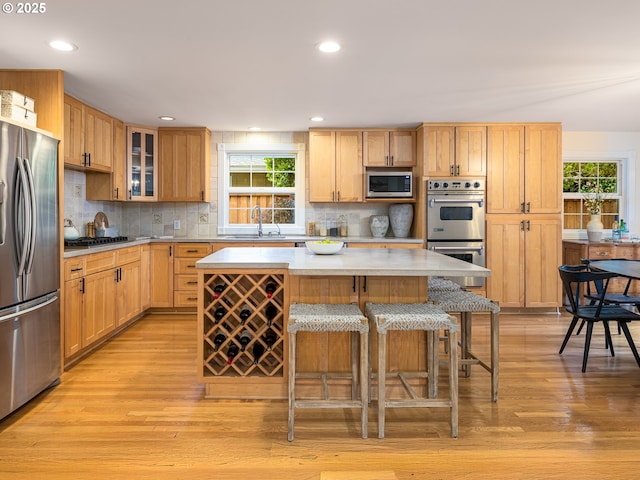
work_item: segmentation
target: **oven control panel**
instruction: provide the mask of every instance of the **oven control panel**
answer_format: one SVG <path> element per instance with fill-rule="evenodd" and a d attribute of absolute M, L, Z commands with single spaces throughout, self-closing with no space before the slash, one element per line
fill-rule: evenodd
<path fill-rule="evenodd" d="M 485 189 L 485 179 L 456 179 L 445 178 L 441 179 L 430 179 L 428 182 L 428 191 L 476 191 L 483 192 Z"/>

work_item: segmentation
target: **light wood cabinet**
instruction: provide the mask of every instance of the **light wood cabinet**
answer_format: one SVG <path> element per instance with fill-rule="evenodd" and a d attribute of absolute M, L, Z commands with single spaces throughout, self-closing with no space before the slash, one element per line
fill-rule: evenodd
<path fill-rule="evenodd" d="M 116 319 L 116 326 L 121 326 L 142 312 L 141 305 L 141 253 L 140 246 L 136 246 L 116 250 L 116 296 L 117 300 Z"/>
<path fill-rule="evenodd" d="M 173 307 L 197 307 L 197 297 L 198 277 L 195 264 L 197 260 L 206 256 L 211 253 L 211 245 L 207 243 L 179 243 L 174 244 Z"/>
<path fill-rule="evenodd" d="M 127 189 L 126 196 L 127 200 L 142 201 L 157 201 L 158 197 L 158 163 L 157 130 L 149 128 L 130 125 L 126 127 L 127 175 Z"/>
<path fill-rule="evenodd" d="M 81 351 L 83 345 L 82 332 L 82 321 L 84 314 L 84 303 L 83 299 L 84 289 L 84 278 L 76 278 L 64 282 L 64 357 L 67 358 L 74 356 Z"/>
<path fill-rule="evenodd" d="M 140 266 L 140 298 L 141 310 L 144 311 L 151 307 L 151 278 L 150 274 L 151 268 L 151 248 L 149 244 L 141 245 Z"/>
<path fill-rule="evenodd" d="M 315 131 L 311 130 L 309 134 L 310 166 L 309 171 L 309 202 L 363 202 L 363 186 L 364 182 L 362 160 L 362 131 Z"/>
<path fill-rule="evenodd" d="M 557 269 L 561 262 L 562 227 L 561 220 L 558 215 L 505 215 L 488 214 L 486 221 L 487 266 L 493 273 L 487 280 L 487 297 L 499 302 L 502 307 L 556 307 L 560 306 L 561 284 Z"/>
<path fill-rule="evenodd" d="M 65 95 L 64 100 L 64 163 L 69 166 L 111 173 L 113 161 L 113 118 L 106 114 L 77 100 L 69 95 Z"/>
<path fill-rule="evenodd" d="M 127 171 L 126 158 L 125 135 L 126 137 L 124 122 L 113 118 L 113 158 L 112 173 L 110 174 L 99 172 L 87 171 L 86 176 L 86 200 L 119 201 L 126 200 L 127 185 L 126 180 Z"/>
<path fill-rule="evenodd" d="M 173 244 L 169 243 L 156 243 L 150 245 L 150 274 L 151 280 L 150 303 L 151 307 L 173 307 L 174 262 L 173 249 Z"/>
<path fill-rule="evenodd" d="M 560 213 L 562 208 L 562 199 L 561 126 L 557 124 L 530 124 L 526 125 L 492 125 L 488 127 L 487 211 L 487 213 Z"/>
<path fill-rule="evenodd" d="M 159 161 L 159 176 L 160 188 L 159 197 L 160 201 L 177 201 L 210 202 L 210 148 L 211 134 L 207 128 L 158 128 Z"/>
<path fill-rule="evenodd" d="M 376 131 L 363 131 L 363 165 L 366 167 L 412 167 L 416 165 L 416 134 L 415 130 Z"/>
<path fill-rule="evenodd" d="M 88 275 L 84 278 L 84 294 L 83 299 L 84 303 L 82 327 L 82 347 L 87 347 L 97 342 L 115 329 L 116 289 L 116 272 L 114 268 L 94 274 Z"/>
<path fill-rule="evenodd" d="M 422 143 L 421 147 L 423 154 L 423 175 L 431 177 L 466 176 L 478 177 L 487 175 L 487 126 L 423 125 L 419 129 L 419 138 Z"/>

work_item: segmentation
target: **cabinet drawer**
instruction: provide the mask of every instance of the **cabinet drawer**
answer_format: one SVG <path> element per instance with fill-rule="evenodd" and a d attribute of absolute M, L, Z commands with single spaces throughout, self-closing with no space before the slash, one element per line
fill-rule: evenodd
<path fill-rule="evenodd" d="M 589 246 L 588 251 L 589 259 L 613 258 L 614 249 L 613 246 Z"/>
<path fill-rule="evenodd" d="M 197 273 L 195 264 L 199 258 L 174 258 L 174 274 L 195 274 Z"/>
<path fill-rule="evenodd" d="M 174 307 L 197 307 L 197 291 L 190 292 L 186 291 L 174 291 Z"/>
<path fill-rule="evenodd" d="M 615 258 L 635 259 L 635 249 L 633 246 L 629 246 L 617 245 L 615 251 Z"/>
<path fill-rule="evenodd" d="M 85 265 L 85 273 L 86 275 L 98 272 L 109 269 L 115 267 L 115 250 L 107 252 L 92 254 L 86 256 Z"/>
<path fill-rule="evenodd" d="M 198 277 L 194 273 L 193 275 L 187 274 L 182 274 L 180 275 L 174 275 L 174 290 L 191 291 L 197 291 Z"/>
<path fill-rule="evenodd" d="M 175 257 L 192 257 L 201 258 L 211 253 L 211 248 L 209 244 L 205 243 L 199 244 L 175 244 Z"/>
<path fill-rule="evenodd" d="M 116 250 L 116 261 L 117 265 L 121 265 L 137 261 L 139 261 L 141 257 L 140 254 L 140 246 L 129 247 Z"/>
<path fill-rule="evenodd" d="M 82 277 L 84 275 L 85 267 L 85 257 L 77 257 L 79 258 L 68 259 L 64 261 L 64 277 L 66 281 Z"/>

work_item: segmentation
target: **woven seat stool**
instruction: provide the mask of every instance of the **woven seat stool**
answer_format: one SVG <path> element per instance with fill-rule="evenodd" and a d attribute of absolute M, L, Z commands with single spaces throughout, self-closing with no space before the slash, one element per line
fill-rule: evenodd
<path fill-rule="evenodd" d="M 428 292 L 449 291 L 454 291 L 461 290 L 462 287 L 458 284 L 450 280 L 440 277 L 428 277 Z"/>
<path fill-rule="evenodd" d="M 384 438 L 386 408 L 444 407 L 450 409 L 450 423 L 451 437 L 458 437 L 458 372 L 456 346 L 457 342 L 457 326 L 454 318 L 433 304 L 423 303 L 401 304 L 378 304 L 367 302 L 365 306 L 365 313 L 371 322 L 376 325 L 378 342 L 378 438 Z M 387 332 L 393 330 L 423 330 L 430 334 L 429 357 L 435 349 L 436 358 L 440 330 L 446 330 L 449 343 L 449 395 L 447 399 L 434 398 L 430 395 L 426 398 L 418 396 L 406 379 L 410 377 L 428 378 L 429 384 L 438 376 L 438 370 L 433 368 L 434 363 L 429 359 L 429 365 L 424 372 L 411 373 L 407 372 L 386 373 L 386 354 Z M 388 399 L 386 393 L 386 381 L 388 377 L 397 376 L 411 398 L 401 399 Z"/>
<path fill-rule="evenodd" d="M 500 309 L 499 305 L 489 299 L 465 290 L 457 291 L 429 291 L 429 301 L 433 303 L 449 314 L 459 313 L 461 320 L 460 325 L 461 329 L 460 334 L 461 358 L 458 363 L 463 367 L 467 378 L 471 373 L 471 365 L 479 365 L 491 374 L 491 401 L 496 402 L 498 398 L 499 356 L 499 315 Z M 480 359 L 472 350 L 472 312 L 490 312 L 490 362 L 488 363 Z"/>
<path fill-rule="evenodd" d="M 288 441 L 294 441 L 294 426 L 295 408 L 361 408 L 361 426 L 362 438 L 368 438 L 368 407 L 369 371 L 368 362 L 369 326 L 368 321 L 356 304 L 307 304 L 295 303 L 290 306 L 287 329 L 289 338 L 288 403 Z M 315 374 L 304 374 L 296 371 L 296 332 L 346 332 L 351 332 L 351 375 L 333 375 L 327 372 Z M 323 389 L 323 398 L 315 400 L 296 399 L 296 381 L 300 378 L 321 378 Z M 327 378 L 350 378 L 352 386 L 351 399 L 329 399 Z M 359 346 L 357 340 L 358 333 L 360 337 Z"/>

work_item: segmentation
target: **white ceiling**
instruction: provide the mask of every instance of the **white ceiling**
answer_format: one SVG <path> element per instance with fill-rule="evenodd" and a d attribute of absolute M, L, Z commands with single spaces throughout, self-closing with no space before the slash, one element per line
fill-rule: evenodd
<path fill-rule="evenodd" d="M 303 131 L 312 126 L 341 127 L 414 126 L 423 121 L 560 121 L 568 131 L 640 131 L 640 1 L 634 0 L 224 0 L 48 0 L 45 14 L 0 14 L 0 68 L 64 69 L 65 91 L 127 122 L 159 126 L 158 115 L 174 115 L 177 125 L 204 125 L 215 131 L 244 130 L 256 125 L 267 131 Z M 314 50 L 318 42 L 330 38 L 339 41 L 344 49 L 333 57 Z M 61 37 L 79 46 L 76 52 L 62 53 L 48 48 L 48 42 Z M 314 114 L 327 119 L 321 126 L 309 121 Z"/>

